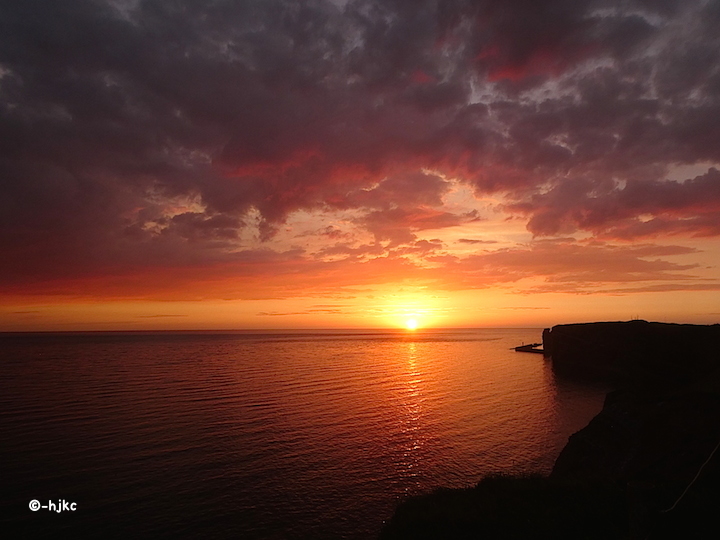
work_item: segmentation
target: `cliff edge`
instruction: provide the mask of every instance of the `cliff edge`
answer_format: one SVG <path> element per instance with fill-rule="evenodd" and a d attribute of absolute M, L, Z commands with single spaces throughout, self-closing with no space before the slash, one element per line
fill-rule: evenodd
<path fill-rule="evenodd" d="M 637 320 L 626 322 L 606 322 L 558 325 L 543 332 L 543 347 L 546 356 L 551 358 L 555 372 L 559 375 L 606 381 L 622 387 L 668 389 L 696 381 L 718 370 L 720 355 L 720 325 L 697 325 L 650 322 Z"/>
<path fill-rule="evenodd" d="M 708 539 L 720 536 L 720 325 L 702 326 L 633 321 L 562 325 L 543 331 L 544 350 L 558 376 L 613 383 L 616 389 L 608 394 L 602 411 L 583 429 L 572 435 L 557 459 L 550 477 L 492 477 L 484 479 L 474 487 L 461 490 L 443 489 L 403 502 L 382 532 L 382 540 L 483 538 L 488 539 L 591 538 L 614 539 Z"/>

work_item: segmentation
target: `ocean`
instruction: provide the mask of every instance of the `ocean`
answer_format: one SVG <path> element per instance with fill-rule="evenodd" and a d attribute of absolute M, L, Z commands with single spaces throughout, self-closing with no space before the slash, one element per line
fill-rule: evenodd
<path fill-rule="evenodd" d="M 3 525 L 23 532 L 17 537 L 82 537 L 90 533 L 107 537 L 175 537 L 265 539 L 374 539 L 402 499 L 440 487 L 468 487 L 490 473 L 548 473 L 569 435 L 583 427 L 601 409 L 606 389 L 555 379 L 549 362 L 540 355 L 513 352 L 510 347 L 541 340 L 541 329 L 408 330 L 404 331 L 190 332 L 123 332 L 0 334 L 0 407 Z M 38 511 L 30 510 L 30 501 L 38 501 Z"/>

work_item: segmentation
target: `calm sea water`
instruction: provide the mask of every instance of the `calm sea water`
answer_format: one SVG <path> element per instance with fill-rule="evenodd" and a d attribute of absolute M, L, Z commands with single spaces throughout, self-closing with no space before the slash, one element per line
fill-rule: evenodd
<path fill-rule="evenodd" d="M 539 355 L 516 353 L 509 347 L 540 340 L 541 330 L 475 330 L 400 332 L 236 333 L 118 333 L 2 335 L 0 339 L 0 410 L 3 513 L 6 526 L 19 526 L 34 534 L 78 536 L 91 530 L 112 537 L 174 537 L 287 539 L 374 538 L 402 498 L 441 486 L 466 487 L 490 472 L 548 472 L 570 434 L 584 426 L 601 409 L 604 391 L 554 379 L 550 364 Z M 75 512 L 30 511 L 28 504 L 31 500 L 76 502 Z"/>

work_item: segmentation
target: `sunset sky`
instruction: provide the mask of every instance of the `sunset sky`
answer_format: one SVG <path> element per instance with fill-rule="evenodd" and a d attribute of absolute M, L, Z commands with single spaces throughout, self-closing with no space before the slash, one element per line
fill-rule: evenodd
<path fill-rule="evenodd" d="M 720 312 L 720 2 L 683 0 L 586 1 L 262 0 L 200 2 L 187 0 L 22 1 L 0 2 L 0 330 L 53 330 L 403 327 L 412 318 L 421 327 L 543 326 L 581 321 L 642 319 L 672 322 L 718 323 Z"/>

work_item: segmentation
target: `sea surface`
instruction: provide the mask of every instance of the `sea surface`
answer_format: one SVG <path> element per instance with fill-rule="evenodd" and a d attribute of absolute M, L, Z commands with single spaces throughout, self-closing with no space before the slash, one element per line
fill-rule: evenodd
<path fill-rule="evenodd" d="M 374 539 L 401 499 L 439 487 L 468 487 L 490 473 L 548 473 L 569 435 L 583 427 L 601 409 L 605 389 L 558 380 L 542 355 L 515 353 L 510 347 L 541 340 L 541 329 L 465 329 L 440 331 L 182 332 L 0 334 L 0 461 L 2 469 L 3 527 L 19 527 L 22 536 L 80 537 L 89 531 L 114 538 L 154 537 L 292 539 Z M 29 510 L 31 499 L 47 506 L 75 503 L 75 511 Z"/>

